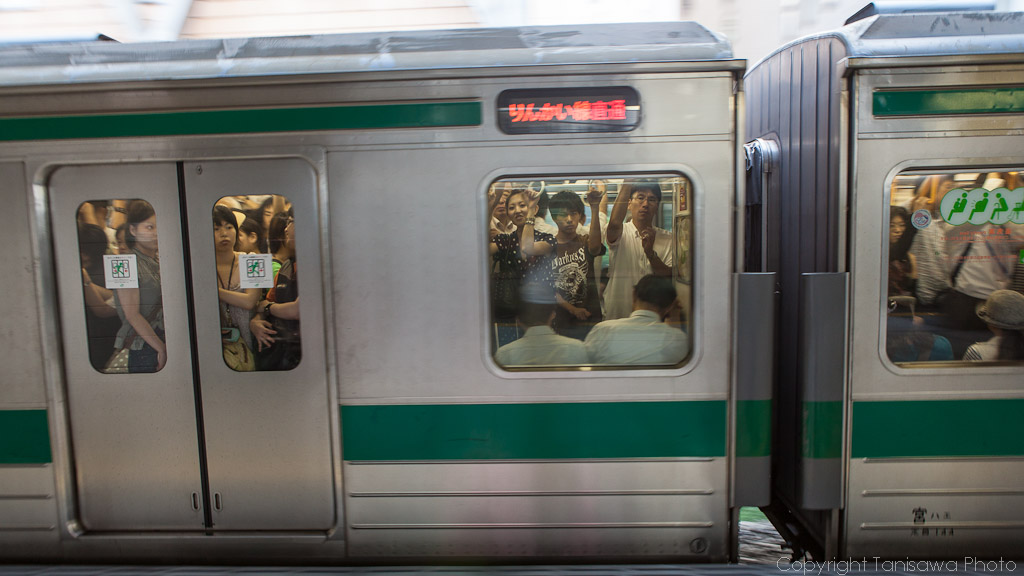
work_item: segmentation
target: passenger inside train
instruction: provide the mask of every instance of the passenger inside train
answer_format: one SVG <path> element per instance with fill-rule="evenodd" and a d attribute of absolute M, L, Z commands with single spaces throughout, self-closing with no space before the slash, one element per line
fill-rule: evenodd
<path fill-rule="evenodd" d="M 127 254 L 129 250 L 126 239 L 128 224 L 123 222 L 115 231 L 115 246 L 112 252 L 114 254 Z"/>
<path fill-rule="evenodd" d="M 653 222 L 662 198 L 662 191 L 658 182 L 625 183 L 617 197 L 609 219 L 607 238 L 610 253 L 609 282 L 606 291 L 605 313 L 608 319 L 622 318 L 631 315 L 633 290 L 643 275 L 652 273 L 666 277 L 671 276 L 674 261 L 672 235 L 666 230 L 654 226 Z M 625 220 L 627 210 L 631 218 L 629 222 Z"/>
<path fill-rule="evenodd" d="M 621 366 L 677 366 L 689 353 L 690 263 L 689 212 L 690 180 L 679 175 L 656 178 L 592 178 L 529 180 L 499 180 L 488 188 L 491 317 L 495 363 L 505 367 Z M 560 360 L 530 343 L 509 347 L 530 333 L 532 343 L 558 335 L 582 342 L 607 319 L 631 319 L 637 313 L 634 287 L 647 275 L 664 279 L 657 286 L 671 288 L 672 298 L 655 306 L 642 299 L 643 315 L 653 315 L 657 328 L 668 328 L 672 337 L 661 344 L 668 347 L 661 356 L 651 356 L 647 346 L 639 342 L 634 353 L 588 355 L 586 361 Z M 534 315 L 539 292 L 555 303 L 553 322 Z M 550 197 L 548 219 L 541 220 L 538 207 L 542 193 Z M 521 293 L 528 285 L 533 302 L 528 304 Z M 682 252 L 683 264 L 677 266 L 677 252 Z M 554 231 L 553 235 L 536 230 L 545 227 Z M 602 291 L 602 279 L 607 277 L 607 287 Z"/>
<path fill-rule="evenodd" d="M 977 316 L 984 321 L 989 331 L 993 333 L 992 339 L 970 345 L 963 360 L 976 361 L 1024 360 L 1024 294 L 1011 290 L 997 290 L 990 295 L 986 301 L 977 307 Z"/>
<path fill-rule="evenodd" d="M 131 259 L 115 261 L 135 268 L 136 280 L 133 286 L 114 289 L 115 304 L 123 323 L 114 343 L 115 352 L 108 366 L 108 372 L 125 371 L 132 373 L 159 372 L 167 362 L 167 354 L 164 336 L 163 305 L 160 274 L 156 212 L 149 203 L 141 200 L 134 200 L 128 205 L 126 241 Z"/>
<path fill-rule="evenodd" d="M 532 283 L 554 292 L 551 267 L 552 255 L 556 240 L 552 235 L 534 230 L 539 195 L 535 196 L 525 187 L 514 188 L 506 184 L 500 192 L 493 190 L 489 196 L 490 214 L 494 213 L 500 198 L 505 198 L 504 207 L 512 227 L 510 232 L 493 235 L 490 239 L 489 250 L 493 260 L 492 281 L 494 288 L 494 303 L 492 310 L 498 330 L 497 343 L 499 347 L 521 338 L 524 330 L 517 322 L 520 290 L 525 283 Z"/>
<path fill-rule="evenodd" d="M 555 259 L 552 263 L 557 301 L 554 324 L 559 333 L 583 340 L 592 327 L 603 319 L 602 315 L 595 263 L 605 252 L 599 218 L 592 217 L 586 234 L 579 234 L 578 229 L 586 220 L 586 212 L 583 201 L 577 193 L 563 189 L 553 196 L 550 202 L 551 215 L 557 226 Z M 605 183 L 596 180 L 589 187 L 585 197 L 593 215 L 598 213 L 601 200 L 605 195 Z"/>
<path fill-rule="evenodd" d="M 640 279 L 633 290 L 632 305 L 633 311 L 628 317 L 608 320 L 598 323 L 586 337 L 585 346 L 592 363 L 602 365 L 673 365 L 681 361 L 688 345 L 686 333 L 666 321 L 671 311 L 678 306 L 678 294 L 670 278 L 657 274 L 648 274 Z"/>
<path fill-rule="evenodd" d="M 517 319 L 520 326 L 524 328 L 523 336 L 498 348 L 495 354 L 495 361 L 504 366 L 517 365 L 525 366 L 538 365 L 586 365 L 588 361 L 587 352 L 581 340 L 557 334 L 552 328 L 557 306 L 555 295 L 548 286 L 536 283 L 524 285 L 520 291 Z"/>
<path fill-rule="evenodd" d="M 222 341 L 224 359 L 228 366 L 237 371 L 251 371 L 255 369 L 255 359 L 252 352 L 253 346 L 253 339 L 250 328 L 252 313 L 261 296 L 259 288 L 242 288 L 242 274 L 239 268 L 239 259 L 244 253 L 235 250 L 239 235 L 235 213 L 221 205 L 216 205 L 213 212 L 213 222 Z"/>
<path fill-rule="evenodd" d="M 295 227 L 293 214 L 290 209 L 272 216 L 268 243 L 275 260 L 273 269 L 274 285 L 256 306 L 256 313 L 250 321 L 250 326 L 256 342 L 256 370 L 291 370 L 301 361 L 301 342 L 299 316 L 299 293 L 297 256 L 295 246 Z"/>
<path fill-rule="evenodd" d="M 998 311 L 1004 303 L 1016 300 L 1005 291 L 1024 292 L 1024 189 L 1020 171 L 974 172 L 950 171 L 908 171 L 895 177 L 890 191 L 889 266 L 888 273 L 886 347 L 890 360 L 899 364 L 953 360 L 986 361 L 1021 360 L 1007 351 L 997 356 L 994 352 L 1000 346 L 978 344 L 984 342 L 1013 340 L 1011 323 L 1004 316 L 994 324 L 985 316 L 989 299 L 995 297 Z M 1004 330 L 1011 330 L 1008 339 L 1001 336 Z"/>
<path fill-rule="evenodd" d="M 246 217 L 239 222 L 238 235 L 238 239 L 235 249 L 236 251 L 248 254 L 253 254 L 263 252 L 266 244 L 264 230 L 258 218 L 252 217 Z"/>
<path fill-rule="evenodd" d="M 86 324 L 89 337 L 89 353 L 91 365 L 101 370 L 111 354 L 117 333 L 121 326 L 121 322 L 114 304 L 114 292 L 105 287 L 103 268 L 103 255 L 108 253 L 108 237 L 99 225 L 90 223 L 80 223 L 78 230 L 79 249 L 82 268 L 83 291 L 86 310 Z"/>

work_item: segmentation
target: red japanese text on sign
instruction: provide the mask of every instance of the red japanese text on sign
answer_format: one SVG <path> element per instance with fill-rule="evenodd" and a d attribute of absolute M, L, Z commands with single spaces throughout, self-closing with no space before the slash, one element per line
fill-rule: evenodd
<path fill-rule="evenodd" d="M 565 121 L 568 117 L 577 122 L 608 120 L 627 120 L 625 100 L 603 101 L 599 100 L 594 102 L 586 101 L 575 101 L 571 106 L 563 103 L 553 104 L 548 102 L 537 108 L 535 104 L 510 104 L 507 111 L 512 122 L 546 122 L 554 120 Z"/>

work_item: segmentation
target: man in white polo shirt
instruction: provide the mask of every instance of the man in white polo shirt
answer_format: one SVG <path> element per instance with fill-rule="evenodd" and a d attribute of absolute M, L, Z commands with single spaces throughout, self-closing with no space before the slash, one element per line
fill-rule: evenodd
<path fill-rule="evenodd" d="M 611 213 L 606 232 L 609 254 L 609 281 L 604 293 L 604 318 L 609 319 L 624 318 L 632 313 L 633 288 L 643 276 L 653 274 L 671 278 L 673 265 L 672 236 L 668 231 L 652 226 L 662 197 L 662 192 L 657 182 L 642 182 L 634 184 L 624 184 L 620 189 Z M 630 221 L 624 223 L 627 208 L 632 217 Z"/>
<path fill-rule="evenodd" d="M 651 274 L 641 278 L 634 289 L 633 310 L 629 317 L 599 322 L 586 337 L 584 344 L 592 364 L 609 366 L 622 365 L 676 365 L 688 355 L 688 336 L 680 329 L 663 321 L 677 304 L 675 285 L 669 277 Z"/>

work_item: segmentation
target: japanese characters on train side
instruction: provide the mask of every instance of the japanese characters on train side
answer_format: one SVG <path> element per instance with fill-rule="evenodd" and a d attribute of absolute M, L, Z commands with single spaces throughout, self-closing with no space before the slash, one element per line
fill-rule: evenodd
<path fill-rule="evenodd" d="M 503 91 L 498 97 L 497 103 L 499 126 L 505 134 L 542 134 L 631 131 L 640 124 L 640 96 L 634 89 L 627 87 L 607 87 L 605 88 L 514 90 Z"/>

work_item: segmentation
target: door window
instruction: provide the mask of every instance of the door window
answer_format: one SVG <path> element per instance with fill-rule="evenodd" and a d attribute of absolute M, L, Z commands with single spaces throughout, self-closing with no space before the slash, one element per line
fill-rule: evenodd
<path fill-rule="evenodd" d="M 134 373 L 157 372 L 167 363 L 163 316 L 163 299 L 160 275 L 158 234 L 156 212 L 147 201 L 136 199 L 103 199 L 80 204 L 77 215 L 78 243 L 90 362 L 95 369 L 104 373 Z"/>
<path fill-rule="evenodd" d="M 221 197 L 213 208 L 212 222 L 223 358 L 226 365 L 234 371 L 289 370 L 296 368 L 301 359 L 298 274 L 294 209 L 287 197 L 279 195 L 245 196 L 245 195 Z"/>

